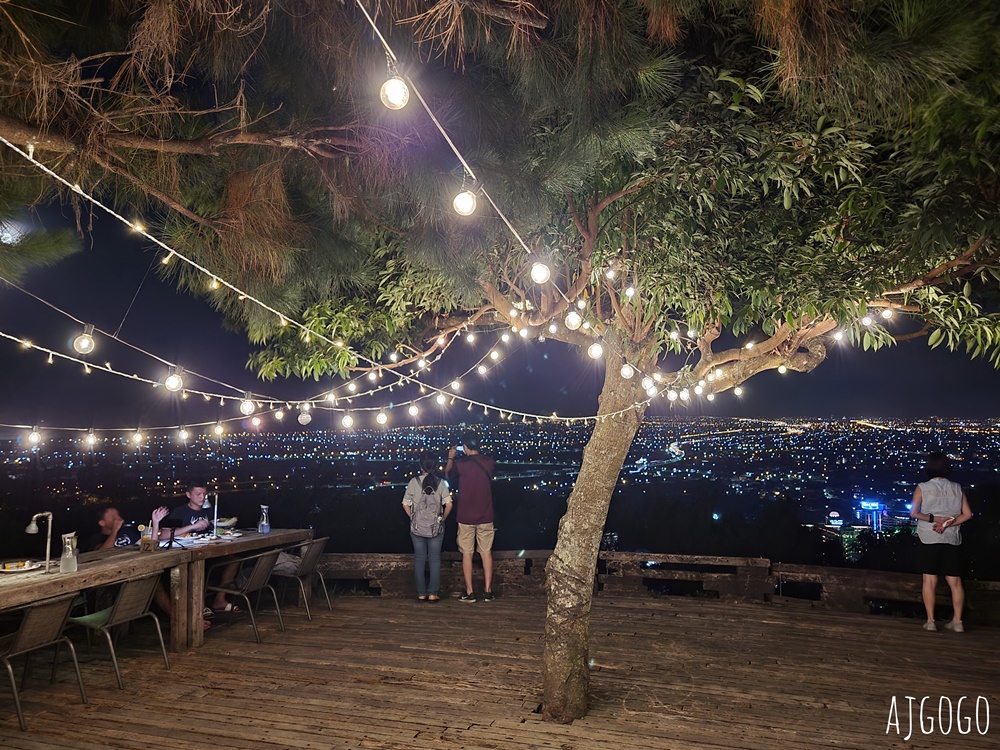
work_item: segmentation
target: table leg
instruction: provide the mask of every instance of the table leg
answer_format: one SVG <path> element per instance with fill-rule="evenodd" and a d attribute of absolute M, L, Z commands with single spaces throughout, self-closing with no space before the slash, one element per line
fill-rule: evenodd
<path fill-rule="evenodd" d="M 193 560 L 188 566 L 187 636 L 189 647 L 201 647 L 204 642 L 204 633 L 203 618 L 205 582 L 205 560 Z"/>
<path fill-rule="evenodd" d="M 188 649 L 188 564 L 183 564 L 170 569 L 169 573 L 170 581 L 171 618 L 170 623 L 170 650 L 174 652 L 180 652 Z"/>

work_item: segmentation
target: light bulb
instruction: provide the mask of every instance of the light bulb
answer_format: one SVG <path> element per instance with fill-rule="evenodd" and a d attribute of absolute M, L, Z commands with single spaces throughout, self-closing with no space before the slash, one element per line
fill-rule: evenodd
<path fill-rule="evenodd" d="M 460 382 L 458 380 L 454 380 L 451 384 L 451 388 L 455 391 L 459 391 L 461 386 Z"/>
<path fill-rule="evenodd" d="M 788 371 L 786 370 L 788 369 L 786 365 L 782 364 L 777 369 L 780 374 L 784 374 Z"/>
<path fill-rule="evenodd" d="M 500 357 L 500 353 L 496 350 L 492 350 L 489 355 L 490 359 L 494 361 L 498 361 Z"/>
<path fill-rule="evenodd" d="M 88 446 L 92 446 L 96 444 L 96 438 L 95 433 L 91 432 L 86 436 L 85 441 Z"/>
<path fill-rule="evenodd" d="M 697 337 L 697 332 L 694 328 L 689 328 L 687 332 L 687 337 L 693 339 Z"/>
<path fill-rule="evenodd" d="M 377 379 L 377 374 L 373 371 L 372 371 L 367 374 L 368 379 L 373 382 Z"/>
<path fill-rule="evenodd" d="M 183 386 L 183 378 L 178 372 L 172 371 L 164 380 L 164 387 L 171 392 L 178 392 Z"/>
<path fill-rule="evenodd" d="M 833 337 L 836 341 L 840 341 L 843 339 L 844 335 L 845 334 L 841 331 L 839 330 L 835 332 Z"/>
<path fill-rule="evenodd" d="M 634 297 L 635 293 L 636 293 L 634 287 L 630 286 L 628 287 L 627 287 L 625 291 L 625 295 L 629 298 L 630 298 Z"/>
<path fill-rule="evenodd" d="M 651 386 L 645 389 L 646 395 L 651 398 L 655 397 L 658 392 L 656 386 Z"/>
<path fill-rule="evenodd" d="M 302 412 L 309 412 L 312 406 L 310 402 L 303 402 L 298 405 L 299 410 Z"/>
<path fill-rule="evenodd" d="M 392 76 L 383 83 L 380 89 L 380 98 L 384 106 L 391 110 L 399 110 L 407 105 L 409 98 L 409 89 L 405 81 L 400 76 Z"/>
<path fill-rule="evenodd" d="M 353 417 L 349 414 L 345 414 L 341 421 L 342 426 L 348 429 L 352 427 L 354 423 Z"/>
<path fill-rule="evenodd" d="M 511 339 L 510 334 L 505 332 L 501 337 L 501 341 L 504 343 L 509 343 Z"/>
<path fill-rule="evenodd" d="M 701 395 L 704 391 L 704 387 L 701 385 L 696 385 L 694 389 L 694 393 L 697 395 Z"/>
<path fill-rule="evenodd" d="M 80 354 L 89 354 L 94 350 L 95 346 L 93 335 L 94 326 L 90 324 L 85 326 L 84 331 L 73 340 L 73 347 L 76 352 Z"/>
<path fill-rule="evenodd" d="M 641 384 L 644 389 L 647 389 L 653 386 L 653 379 L 647 376 L 642 379 Z"/>
<path fill-rule="evenodd" d="M 671 389 L 667 392 L 667 396 L 668 400 L 672 402 L 677 400 L 678 394 L 676 391 Z"/>
<path fill-rule="evenodd" d="M 348 388 L 349 392 L 353 393 L 357 391 L 357 387 L 356 383 L 352 382 L 348 383 Z"/>
<path fill-rule="evenodd" d="M 417 363 L 418 367 L 418 368 L 422 369 L 427 367 L 427 360 L 423 358 L 420 358 Z"/>
<path fill-rule="evenodd" d="M 249 394 L 240 402 L 240 410 L 243 415 L 248 416 L 252 414 L 255 410 L 255 405 L 253 401 L 249 398 Z"/>
<path fill-rule="evenodd" d="M 376 422 L 381 425 L 385 425 L 388 421 L 388 415 L 384 411 L 380 411 L 376 416 Z"/>
<path fill-rule="evenodd" d="M 634 368 L 628 364 L 624 364 L 620 370 L 620 374 L 622 378 L 627 380 L 632 378 L 634 376 L 635 372 Z"/>
<path fill-rule="evenodd" d="M 466 340 L 469 344 L 474 342 L 476 338 L 475 334 L 470 332 L 466 336 Z"/>
<path fill-rule="evenodd" d="M 675 341 L 679 339 L 679 332 L 675 330 L 672 330 L 669 335 L 670 339 Z"/>
<path fill-rule="evenodd" d="M 715 375 L 713 371 L 712 373 L 710 373 L 706 376 L 706 380 L 709 382 L 713 382 L 715 379 Z"/>
<path fill-rule="evenodd" d="M 178 436 L 179 440 L 183 441 L 187 441 L 189 437 L 189 431 L 182 427 L 178 432 Z"/>
<path fill-rule="evenodd" d="M 398 361 L 398 355 L 396 352 L 392 352 L 389 356 L 390 362 L 395 363 Z"/>
<path fill-rule="evenodd" d="M 37 429 L 38 428 L 34 428 L 29 435 L 28 439 L 31 444 L 37 444 L 41 441 L 41 436 Z"/>
<path fill-rule="evenodd" d="M 415 405 L 410 405 L 408 409 L 409 415 L 414 417 L 418 416 L 419 412 L 419 408 Z"/>
<path fill-rule="evenodd" d="M 751 341 L 746 344 L 745 347 L 748 350 L 752 350 L 754 346 L 754 342 Z"/>
<path fill-rule="evenodd" d="M 519 333 L 520 337 L 527 339 L 531 334 L 531 332 L 529 328 L 522 328 L 524 329 L 520 329 L 518 333 Z"/>
<path fill-rule="evenodd" d="M 310 412 L 306 411 L 301 411 L 298 415 L 297 420 L 300 424 L 304 426 L 309 424 L 312 420 L 312 416 Z"/>
<path fill-rule="evenodd" d="M 283 410 L 277 410 L 274 414 L 275 418 L 280 421 L 284 418 L 285 414 Z"/>
<path fill-rule="evenodd" d="M 733 390 L 733 391 L 736 396 L 740 396 L 742 395 L 744 391 L 742 387 L 738 386 L 736 386 Z"/>
<path fill-rule="evenodd" d="M 690 392 L 686 389 L 682 389 L 679 394 L 680 398 L 685 401 L 689 400 L 690 396 Z"/>
<path fill-rule="evenodd" d="M 217 423 L 213 428 L 213 431 L 216 436 L 222 436 L 224 433 L 224 428 L 221 423 Z"/>
<path fill-rule="evenodd" d="M 604 351 L 602 346 L 600 343 L 594 342 L 588 349 L 588 355 L 593 359 L 600 359 L 603 355 Z"/>
<path fill-rule="evenodd" d="M 553 322 L 548 326 L 548 330 L 550 334 L 556 334 L 558 331 L 558 324 L 554 322 Z"/>
<path fill-rule="evenodd" d="M 575 330 L 579 329 L 583 322 L 582 317 L 575 311 L 571 311 L 566 315 L 565 322 L 566 327 L 571 330 Z"/>
<path fill-rule="evenodd" d="M 132 436 L 132 441 L 137 444 L 141 443 L 143 439 L 142 432 L 136 431 Z"/>
<path fill-rule="evenodd" d="M 464 216 L 468 216 L 474 213 L 476 209 L 477 201 L 476 194 L 468 190 L 463 190 L 456 195 L 453 201 L 454 210 L 460 215 Z"/>
<path fill-rule="evenodd" d="M 261 423 L 261 419 L 258 417 L 254 417 L 251 421 L 252 426 L 256 428 L 258 428 L 259 427 Z"/>
<path fill-rule="evenodd" d="M 716 368 L 715 373 L 714 373 L 716 378 L 721 378 L 723 375 L 723 370 L 720 368 Z"/>
<path fill-rule="evenodd" d="M 488 371 L 486 366 L 484 365 L 479 365 L 477 368 L 477 373 L 480 375 L 485 375 Z"/>
<path fill-rule="evenodd" d="M 612 269 L 610 269 L 605 272 L 605 277 L 610 280 L 614 280 L 616 276 L 616 272 Z"/>
<path fill-rule="evenodd" d="M 444 405 L 446 401 L 446 398 L 444 394 L 438 394 L 436 398 L 436 402 L 440 405 Z"/>
<path fill-rule="evenodd" d="M 873 324 L 873 320 L 869 315 L 868 317 L 867 315 L 862 318 L 861 322 L 863 326 L 869 327 Z"/>
<path fill-rule="evenodd" d="M 710 393 L 706 395 L 706 399 L 709 401 L 714 401 L 715 397 L 715 393 Z"/>
<path fill-rule="evenodd" d="M 884 319 L 890 319 L 894 316 L 894 311 L 890 308 L 886 308 L 882 310 L 881 315 Z"/>
<path fill-rule="evenodd" d="M 211 290 L 216 290 L 220 288 L 220 283 L 218 279 L 213 277 L 210 282 L 209 286 Z"/>
<path fill-rule="evenodd" d="M 531 265 L 530 274 L 532 281 L 538 284 L 543 284 L 549 281 L 551 274 L 549 266 L 541 261 L 537 261 Z"/>

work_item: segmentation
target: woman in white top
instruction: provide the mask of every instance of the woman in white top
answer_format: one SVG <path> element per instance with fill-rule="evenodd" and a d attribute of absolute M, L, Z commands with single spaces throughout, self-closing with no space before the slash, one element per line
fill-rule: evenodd
<path fill-rule="evenodd" d="M 437 456 L 429 452 L 422 452 L 420 459 L 420 474 L 409 482 L 402 501 L 404 510 L 410 518 L 410 532 L 415 554 L 414 575 L 418 601 L 439 602 L 441 556 L 445 527 L 445 520 L 452 510 L 452 500 L 447 482 L 434 473 L 439 465 Z"/>
<path fill-rule="evenodd" d="M 937 631 L 934 615 L 938 575 L 944 575 L 951 590 L 954 617 L 944 627 L 958 633 L 964 632 L 962 617 L 965 596 L 961 578 L 961 558 L 960 554 L 961 536 L 960 526 L 973 517 L 967 498 L 960 485 L 948 479 L 951 467 L 948 457 L 942 453 L 936 452 L 928 455 L 925 467 L 929 481 L 919 484 L 914 492 L 910 516 L 918 519 L 917 534 L 921 543 L 918 553 L 918 563 L 923 576 L 922 597 L 927 616 L 924 630 Z"/>

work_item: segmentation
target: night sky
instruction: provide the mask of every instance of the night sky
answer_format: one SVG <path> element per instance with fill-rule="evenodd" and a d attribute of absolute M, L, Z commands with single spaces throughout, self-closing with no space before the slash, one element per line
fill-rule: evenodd
<path fill-rule="evenodd" d="M 259 382 L 245 366 L 251 348 L 242 335 L 224 329 L 219 316 L 203 301 L 177 292 L 158 278 L 160 251 L 141 243 L 114 219 L 98 214 L 85 249 L 55 266 L 31 272 L 22 283 L 27 289 L 82 319 L 112 332 L 122 325 L 120 337 L 163 358 L 247 390 L 291 400 L 313 397 L 340 380 Z M 996 395 L 999 374 L 985 361 L 971 361 L 961 354 L 930 350 L 922 340 L 872 354 L 846 345 L 833 348 L 827 361 L 811 374 L 766 372 L 748 382 L 742 399 L 725 392 L 714 403 L 700 402 L 686 410 L 693 414 L 763 417 L 949 417 L 990 418 L 1000 416 L 1000 399 Z M 78 365 L 66 361 L 47 365 L 44 354 L 0 340 L 0 424 L 122 428 L 169 426 L 232 417 L 238 413 L 235 401 L 223 407 L 194 396 L 184 402 L 163 390 L 98 371 L 86 376 Z M 502 408 L 566 415 L 594 413 L 602 365 L 557 342 L 520 344 L 486 380 L 473 373 L 463 380 L 463 393 Z M 80 327 L 16 290 L 0 287 L 0 330 L 67 353 Z M 162 378 L 167 368 L 101 336 L 91 360 L 154 379 Z M 473 347 L 459 341 L 426 380 L 443 386 L 491 346 L 484 336 Z M 422 423 L 461 422 L 471 417 L 463 406 L 442 408 L 425 401 Z M 334 427 L 333 414 L 318 412 L 309 430 Z M 393 425 L 412 424 L 414 420 L 400 410 L 393 414 Z M 217 385 L 186 380 L 188 385 L 222 393 Z M 650 413 L 669 414 L 665 399 Z M 125 315 L 144 275 L 145 279 L 130 311 Z M 6 428 L 0 434 L 9 436 L 17 433 Z"/>

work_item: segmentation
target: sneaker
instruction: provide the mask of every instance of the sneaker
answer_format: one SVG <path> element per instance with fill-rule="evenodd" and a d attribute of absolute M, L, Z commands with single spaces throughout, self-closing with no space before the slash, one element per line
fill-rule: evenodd
<path fill-rule="evenodd" d="M 956 622 L 949 622 L 944 625 L 945 629 L 956 633 L 964 633 L 964 627 L 962 621 Z"/>
<path fill-rule="evenodd" d="M 488 602 L 492 601 L 496 598 L 492 591 L 485 591 L 483 597 L 483 601 Z"/>
<path fill-rule="evenodd" d="M 474 603 L 477 601 L 476 597 L 474 593 L 466 593 L 461 595 L 458 599 L 459 601 L 469 603 Z"/>
<path fill-rule="evenodd" d="M 928 631 L 937 631 L 937 627 L 935 621 L 927 621 L 922 628 Z"/>

